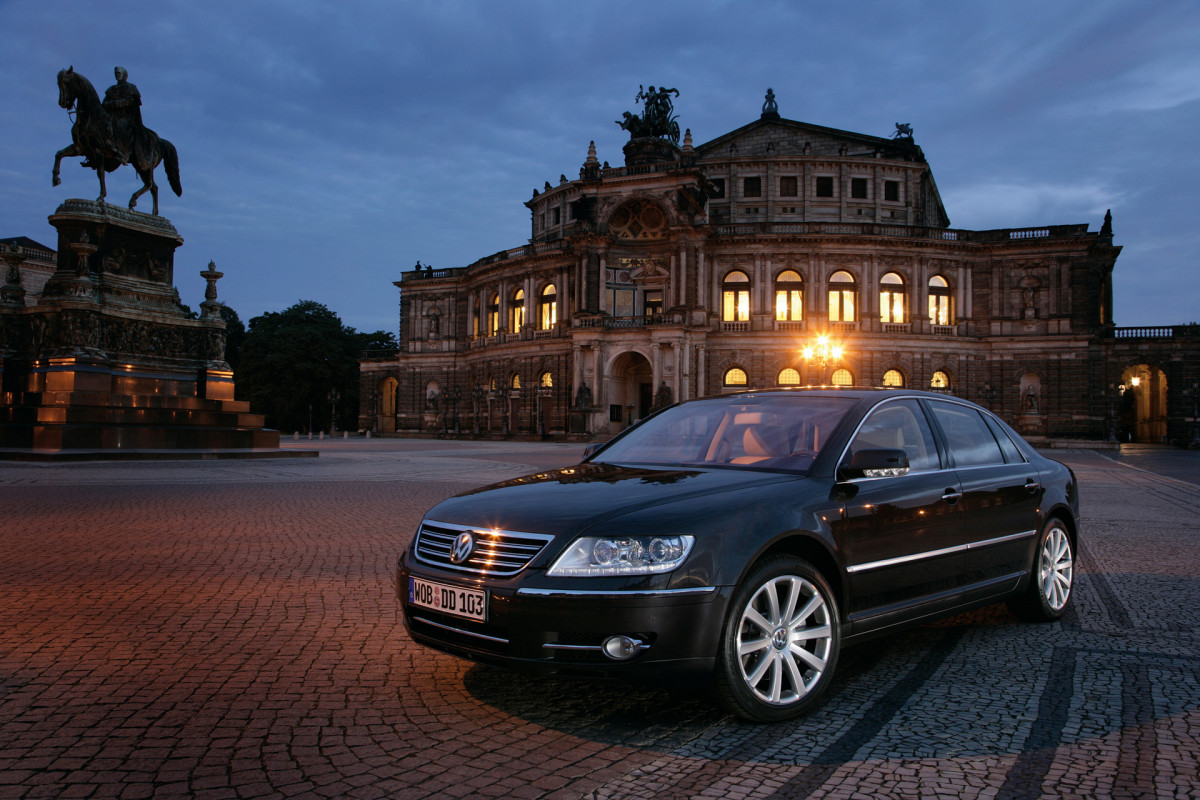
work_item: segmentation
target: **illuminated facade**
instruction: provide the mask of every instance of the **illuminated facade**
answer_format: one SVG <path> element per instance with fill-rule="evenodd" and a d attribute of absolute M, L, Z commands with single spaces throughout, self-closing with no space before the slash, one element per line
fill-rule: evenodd
<path fill-rule="evenodd" d="M 453 269 L 416 268 L 401 275 L 401 352 L 369 355 L 362 361 L 360 425 L 375 432 L 459 435 L 612 434 L 666 402 L 737 389 L 826 383 L 904 386 L 949 392 L 984 403 L 1033 439 L 1182 439 L 1190 435 L 1182 390 L 1200 380 L 1190 328 L 1118 329 L 1113 325 L 1112 271 L 1118 254 L 1109 217 L 1096 232 L 1084 223 L 976 231 L 951 228 L 929 165 L 906 125 L 888 139 L 783 119 L 770 107 L 758 120 L 700 145 L 634 138 L 625 148 L 625 167 L 609 167 L 591 146 L 577 179 L 548 183 L 527 202 L 532 226 L 528 244 Z M 1132 402 L 1120 390 L 1140 368 L 1157 388 L 1142 412 L 1121 414 Z M 825 355 L 805 352 L 827 336 Z"/>

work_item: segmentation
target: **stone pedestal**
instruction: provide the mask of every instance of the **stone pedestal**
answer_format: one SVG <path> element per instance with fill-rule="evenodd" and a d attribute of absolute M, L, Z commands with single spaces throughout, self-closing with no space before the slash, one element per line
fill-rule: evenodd
<path fill-rule="evenodd" d="M 45 286 L 39 304 L 30 308 L 0 307 L 0 353 L 3 357 L 3 391 L 0 395 L 0 448 L 49 450 L 278 448 L 278 432 L 263 429 L 264 417 L 249 412 L 248 403 L 235 401 L 232 373 L 224 359 L 225 325 L 207 306 L 215 304 L 215 271 L 210 263 L 204 318 L 196 319 L 181 306 L 173 277 L 173 254 L 183 240 L 167 219 L 92 201 L 68 199 L 49 220 L 58 231 L 58 267 Z"/>

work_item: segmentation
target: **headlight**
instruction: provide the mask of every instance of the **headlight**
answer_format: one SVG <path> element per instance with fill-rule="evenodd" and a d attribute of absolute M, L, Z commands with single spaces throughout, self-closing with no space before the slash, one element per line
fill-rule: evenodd
<path fill-rule="evenodd" d="M 679 566 L 691 550 L 695 538 L 689 535 L 659 536 L 583 537 L 574 542 L 553 563 L 547 574 L 551 576 L 596 576 L 652 574 L 670 571 Z"/>

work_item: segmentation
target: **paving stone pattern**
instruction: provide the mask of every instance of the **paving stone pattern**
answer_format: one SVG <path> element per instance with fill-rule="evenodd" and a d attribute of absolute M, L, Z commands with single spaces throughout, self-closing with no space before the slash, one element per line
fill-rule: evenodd
<path fill-rule="evenodd" d="M 0 465 L 0 798 L 9 798 L 737 798 L 1192 798 L 1200 796 L 1200 660 L 1197 627 L 1200 486 L 1160 477 L 1086 450 L 1061 454 L 1081 479 L 1086 535 L 1072 612 L 1056 625 L 1023 625 L 997 606 L 845 650 L 830 700 L 810 717 L 782 725 L 748 725 L 721 713 L 704 687 L 659 687 L 528 678 L 473 665 L 415 646 L 403 630 L 393 586 L 394 563 L 425 509 L 442 497 L 478 484 L 575 460 L 581 448 L 569 445 L 334 440 L 290 445 L 321 448 L 321 458 L 274 461 Z"/>

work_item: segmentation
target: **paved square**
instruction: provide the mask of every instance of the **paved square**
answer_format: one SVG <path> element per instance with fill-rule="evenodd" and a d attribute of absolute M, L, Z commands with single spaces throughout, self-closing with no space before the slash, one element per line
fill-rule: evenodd
<path fill-rule="evenodd" d="M 774 727 L 746 725 L 721 713 L 702 689 L 526 679 L 413 646 L 404 632 L 392 583 L 395 560 L 428 506 L 457 490 L 578 459 L 576 445 L 414 440 L 328 440 L 287 446 L 320 447 L 320 459 L 0 466 L 0 798 L 341 798 L 512 797 L 523 798 L 1200 797 L 1199 487 L 1139 470 L 1085 450 L 1056 454 L 1076 469 L 1083 490 L 1084 538 L 1073 610 L 1061 623 L 1022 625 L 999 606 L 845 650 L 830 700 L 811 717 Z"/>

